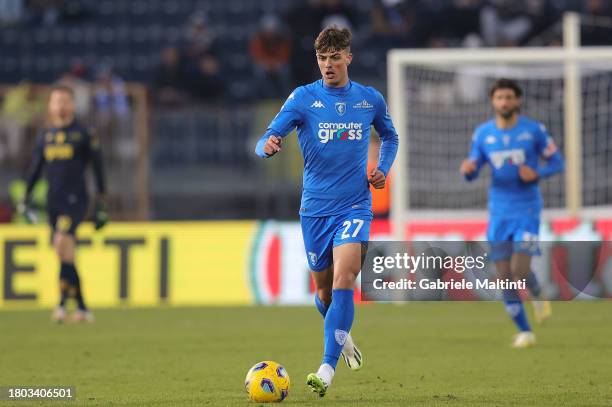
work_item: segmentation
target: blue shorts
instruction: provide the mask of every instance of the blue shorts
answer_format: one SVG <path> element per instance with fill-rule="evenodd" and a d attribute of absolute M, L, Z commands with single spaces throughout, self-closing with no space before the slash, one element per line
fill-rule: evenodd
<path fill-rule="evenodd" d="M 530 254 L 532 256 L 540 254 L 538 242 L 539 240 L 539 230 L 540 220 L 539 216 L 527 216 L 519 218 L 508 218 L 492 216 L 488 224 L 487 237 L 491 247 L 491 260 L 496 261 L 509 260 L 514 252 Z"/>
<path fill-rule="evenodd" d="M 323 217 L 301 217 L 301 225 L 307 259 L 309 266 L 312 271 L 321 271 L 329 267 L 333 262 L 333 248 L 346 243 L 365 242 L 369 241 L 370 229 L 372 215 L 371 211 L 362 209 L 353 210 L 340 215 L 336 215 Z"/>

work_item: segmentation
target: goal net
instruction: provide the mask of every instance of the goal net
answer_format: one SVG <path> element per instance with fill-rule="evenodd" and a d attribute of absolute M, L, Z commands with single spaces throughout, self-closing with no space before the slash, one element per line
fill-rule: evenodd
<path fill-rule="evenodd" d="M 388 58 L 390 111 L 400 136 L 400 145 L 395 170 L 392 215 L 394 224 L 401 225 L 409 216 L 413 219 L 441 211 L 480 210 L 485 213 L 490 169 L 485 169 L 476 181 L 467 184 L 457 169 L 469 153 L 472 135 L 476 127 L 493 116 L 488 89 L 494 80 L 501 77 L 517 79 L 524 92 L 521 113 L 544 124 L 564 156 L 567 166 L 565 174 L 544 180 L 540 184 L 546 208 L 568 208 L 574 215 L 583 206 L 608 205 L 612 203 L 612 63 L 612 48 L 585 49 L 534 48 L 528 49 L 446 50 L 392 50 Z"/>

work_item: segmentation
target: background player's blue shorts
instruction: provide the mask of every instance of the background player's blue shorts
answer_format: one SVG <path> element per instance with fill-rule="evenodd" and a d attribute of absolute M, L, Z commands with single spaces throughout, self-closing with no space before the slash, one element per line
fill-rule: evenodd
<path fill-rule="evenodd" d="M 539 238 L 539 233 L 540 217 L 531 215 L 517 218 L 510 218 L 495 216 L 491 216 L 488 226 L 487 237 L 491 247 L 491 261 L 509 260 L 513 252 L 526 253 L 532 255 L 540 255 L 538 242 Z"/>
<path fill-rule="evenodd" d="M 324 217 L 301 217 L 301 225 L 305 248 L 309 266 L 312 271 L 321 271 L 329 267 L 333 261 L 332 253 L 334 247 L 347 243 L 363 242 L 367 242 L 369 239 L 372 216 L 371 211 L 362 208 L 350 211 L 343 214 Z"/>

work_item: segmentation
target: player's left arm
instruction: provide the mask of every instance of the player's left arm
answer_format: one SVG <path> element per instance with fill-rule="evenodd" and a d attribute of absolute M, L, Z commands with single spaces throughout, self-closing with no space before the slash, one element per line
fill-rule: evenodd
<path fill-rule="evenodd" d="M 552 138 L 548 133 L 546 128 L 541 124 L 536 134 L 536 151 L 541 158 L 545 161 L 545 165 L 539 166 L 534 170 L 537 174 L 538 178 L 545 178 L 564 171 L 565 167 L 563 158 Z"/>
<path fill-rule="evenodd" d="M 99 138 L 95 131 L 90 129 L 87 133 L 88 146 L 96 183 L 97 193 L 95 204 L 94 221 L 96 230 L 100 229 L 105 226 L 108 221 L 105 202 L 106 186 L 105 175 L 103 161 Z"/>
<path fill-rule="evenodd" d="M 99 138 L 97 134 L 92 128 L 87 131 L 87 138 L 89 153 L 94 173 L 96 183 L 97 191 L 99 195 L 104 195 L 106 191 L 106 186 L 104 168 Z"/>
<path fill-rule="evenodd" d="M 41 176 L 45 162 L 44 153 L 44 139 L 42 133 L 37 139 L 32 161 L 28 174 L 26 185 L 26 191 L 24 201 L 26 203 L 30 202 L 31 194 L 36 183 Z"/>
<path fill-rule="evenodd" d="M 382 95 L 376 90 L 376 97 L 374 106 L 375 110 L 375 115 L 373 124 L 380 137 L 381 141 L 380 151 L 377 168 L 371 172 L 369 181 L 375 188 L 380 189 L 384 187 L 386 179 L 397 153 L 399 140 L 398 135 L 391 120 L 386 103 Z"/>

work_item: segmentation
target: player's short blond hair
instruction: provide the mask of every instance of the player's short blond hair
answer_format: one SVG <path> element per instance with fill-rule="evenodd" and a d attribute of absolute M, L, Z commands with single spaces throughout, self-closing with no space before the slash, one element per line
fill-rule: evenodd
<path fill-rule="evenodd" d="M 318 53 L 335 52 L 345 50 L 350 51 L 352 35 L 350 31 L 346 28 L 341 29 L 335 25 L 322 30 L 315 41 L 314 46 L 316 52 Z"/>

